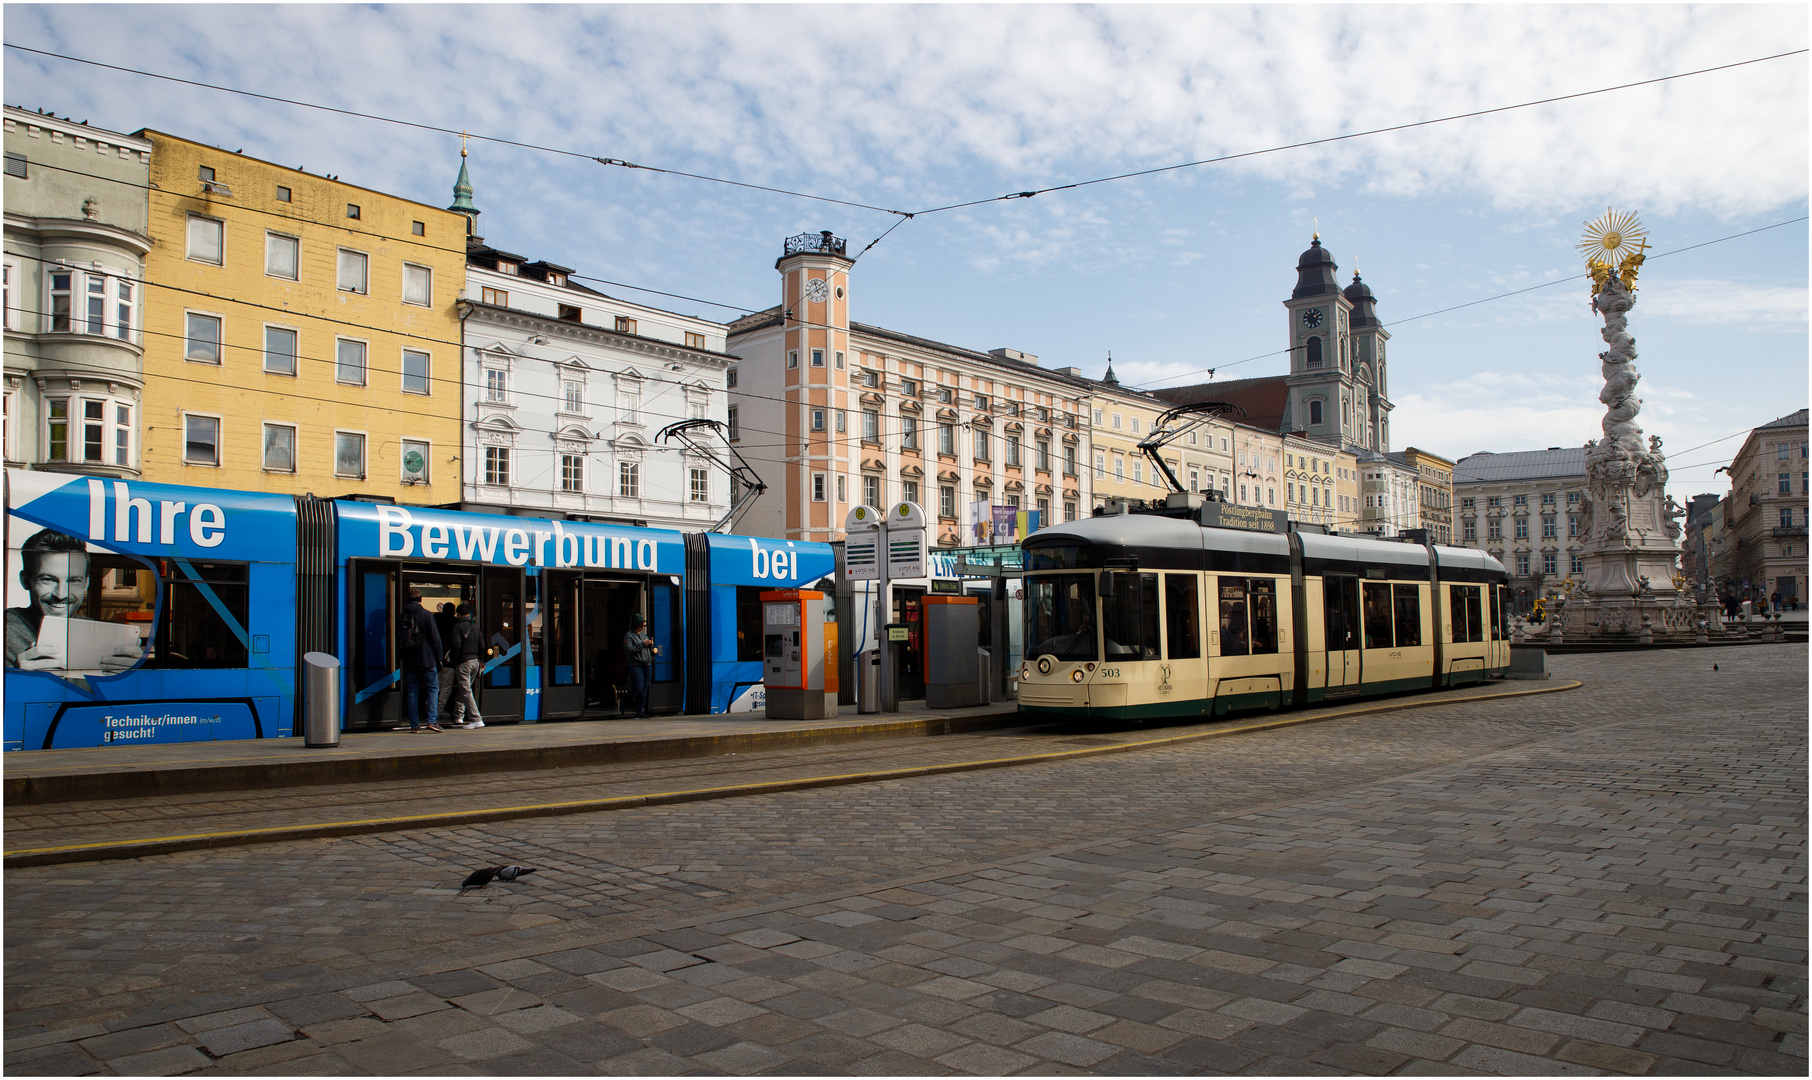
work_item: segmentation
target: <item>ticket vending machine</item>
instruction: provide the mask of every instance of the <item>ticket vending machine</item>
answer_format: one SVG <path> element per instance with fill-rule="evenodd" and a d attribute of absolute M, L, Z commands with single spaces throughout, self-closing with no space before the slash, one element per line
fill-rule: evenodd
<path fill-rule="evenodd" d="M 763 592 L 763 672 L 766 694 L 766 715 L 772 719 L 810 720 L 837 716 L 835 676 L 826 681 L 835 664 L 827 649 L 824 592 L 814 590 L 783 590 Z"/>

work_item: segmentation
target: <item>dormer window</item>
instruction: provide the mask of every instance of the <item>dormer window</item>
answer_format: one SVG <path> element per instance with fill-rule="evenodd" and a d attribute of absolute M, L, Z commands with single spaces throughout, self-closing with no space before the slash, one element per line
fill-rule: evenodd
<path fill-rule="evenodd" d="M 500 273 L 510 275 L 518 275 L 518 264 L 512 261 L 506 260 L 498 260 L 496 269 Z"/>
<path fill-rule="evenodd" d="M 558 309 L 558 318 L 563 321 L 582 322 L 582 311 L 580 307 L 571 305 L 559 304 Z"/>
<path fill-rule="evenodd" d="M 625 316 L 616 316 L 614 329 L 619 333 L 636 334 L 636 320 Z"/>
<path fill-rule="evenodd" d="M 216 173 L 214 168 L 206 166 L 199 166 L 199 179 L 205 183 L 210 183 L 216 181 Z"/>

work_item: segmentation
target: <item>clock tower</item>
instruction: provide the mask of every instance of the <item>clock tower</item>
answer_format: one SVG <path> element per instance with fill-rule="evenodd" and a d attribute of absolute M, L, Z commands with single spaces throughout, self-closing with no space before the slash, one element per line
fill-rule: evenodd
<path fill-rule="evenodd" d="M 786 497 L 785 536 L 790 539 L 829 541 L 840 539 L 851 474 L 849 318 L 848 279 L 853 260 L 847 256 L 846 240 L 826 231 L 789 237 L 775 266 L 782 279 L 783 396 L 786 402 L 786 465 L 791 482 L 781 488 Z"/>
<path fill-rule="evenodd" d="M 1341 444 L 1376 448 L 1368 438 L 1364 417 L 1370 404 L 1358 400 L 1363 396 L 1354 376 L 1353 328 L 1354 304 L 1336 281 L 1338 267 L 1329 251 L 1321 245 L 1318 232 L 1298 260 L 1298 282 L 1286 304 L 1291 358 L 1286 426 L 1316 436 L 1338 439 Z"/>

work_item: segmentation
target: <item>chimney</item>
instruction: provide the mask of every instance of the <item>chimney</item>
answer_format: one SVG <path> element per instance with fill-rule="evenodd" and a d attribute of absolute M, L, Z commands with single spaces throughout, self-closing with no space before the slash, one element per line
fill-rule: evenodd
<path fill-rule="evenodd" d="M 1024 353 L 1020 351 L 1003 347 L 989 350 L 989 355 L 998 359 L 1028 363 L 1034 365 L 1038 364 L 1038 356 Z"/>

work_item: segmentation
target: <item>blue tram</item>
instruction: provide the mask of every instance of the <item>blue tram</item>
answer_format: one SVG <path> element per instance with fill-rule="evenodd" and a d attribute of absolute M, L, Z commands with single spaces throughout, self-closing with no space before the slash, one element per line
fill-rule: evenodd
<path fill-rule="evenodd" d="M 7 472 L 7 585 L 4 747 L 8 750 L 151 742 L 283 737 L 299 732 L 299 658 L 309 651 L 329 652 L 342 660 L 342 714 L 348 730 L 387 728 L 405 721 L 393 632 L 402 596 L 416 588 L 431 612 L 468 603 L 491 652 L 481 675 L 481 705 L 487 722 L 530 722 L 614 715 L 627 668 L 620 644 L 633 614 L 643 614 L 660 649 L 648 705 L 656 713 L 723 713 L 761 708 L 760 591 L 810 585 L 834 573 L 834 551 L 823 544 L 166 485 L 56 473 Z"/>

